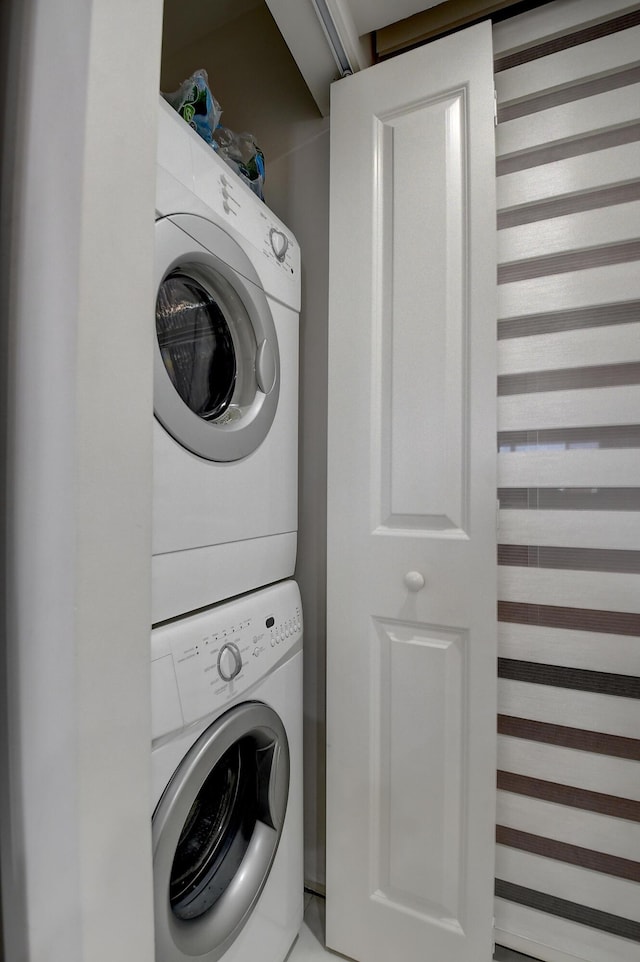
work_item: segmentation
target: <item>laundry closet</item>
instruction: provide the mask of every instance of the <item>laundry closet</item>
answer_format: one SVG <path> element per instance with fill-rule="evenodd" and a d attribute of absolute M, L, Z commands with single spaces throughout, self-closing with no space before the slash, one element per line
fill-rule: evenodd
<path fill-rule="evenodd" d="M 633 559 L 600 555 L 637 545 L 637 470 L 630 466 L 631 451 L 613 453 L 614 434 L 637 451 L 633 409 L 636 375 L 623 362 L 634 363 L 635 254 L 613 247 L 633 235 L 636 164 L 626 140 L 637 117 L 637 90 L 631 70 L 638 4 L 548 4 L 493 31 L 498 108 L 499 299 L 497 306 L 500 370 L 498 483 L 500 488 L 499 539 L 500 738 L 496 892 L 497 940 L 531 954 L 632 958 L 638 937 L 635 899 L 637 848 L 629 848 L 629 865 L 614 864 L 635 834 L 629 808 L 632 746 L 616 739 L 635 736 L 630 707 L 636 670 L 623 633 L 637 634 Z M 284 153 L 277 144 L 267 176 L 267 201 L 295 231 L 303 250 L 304 293 L 301 346 L 300 531 L 297 572 L 305 609 L 306 881 L 320 890 L 324 881 L 324 781 L 325 585 L 318 573 L 325 565 L 325 404 L 335 417 L 358 406 L 348 392 L 326 398 L 326 334 L 328 257 L 329 131 L 292 63 L 291 54 L 278 38 L 272 49 L 292 71 L 281 104 L 289 129 Z M 392 664 L 399 680 L 419 673 L 418 662 L 391 662 L 406 640 L 388 624 L 377 624 L 380 659 L 370 670 L 383 672 Z M 367 226 L 338 218 L 344 237 L 339 256 L 355 273 L 359 238 L 367 238 Z M 590 155 L 572 160 L 569 146 L 552 143 L 539 166 L 514 157 L 549 141 L 577 140 Z M 583 324 L 594 324 L 593 348 L 576 346 L 584 335 L 578 301 L 584 282 L 594 286 Z M 611 403 L 594 390 L 597 364 L 606 365 L 611 357 Z M 613 670 L 604 651 L 618 651 L 622 689 L 618 700 L 604 675 Z M 383 36 L 389 52 L 411 44 L 409 28 L 400 25 Z M 540 330 L 528 316 L 534 305 L 552 304 L 558 295 L 558 318 L 540 314 Z M 420 597 L 420 570 L 407 569 L 407 598 Z M 433 721 L 418 703 L 406 711 L 427 728 Z M 351 558 L 348 577 L 361 584 L 365 568 Z M 358 691 L 366 689 L 364 658 L 347 677 L 361 679 Z M 418 821 L 418 812 L 398 804 L 399 818 Z M 344 470 L 344 490 L 357 477 L 355 462 Z M 409 359 L 407 383 L 417 385 L 420 375 Z M 408 721 L 401 735 L 419 752 Z M 594 608 L 609 612 L 596 632 Z M 346 166 L 358 147 L 353 142 L 341 157 Z M 406 474 L 419 464 L 420 453 L 412 452 Z M 351 582 L 340 599 L 341 609 L 348 608 Z M 400 367 L 380 376 L 398 379 L 406 372 Z M 592 670 L 590 696 L 579 692 Z M 417 393 L 424 410 L 430 405 L 421 385 Z M 553 623 L 554 611 L 576 623 Z M 546 251 L 567 260 L 543 262 Z M 242 15 L 247 25 L 266 12 Z M 533 438 L 529 432 L 544 424 L 550 428 Z M 538 599 L 546 599 L 536 616 L 530 614 Z M 544 639 L 553 638 L 558 646 L 551 654 Z M 565 381 L 558 369 L 558 357 L 566 363 Z M 578 253 L 602 245 L 597 256 Z M 599 809 L 598 793 L 612 796 Z M 603 203 L 602 213 L 580 213 Z M 588 100 L 581 115 L 582 84 Z M 529 215 L 513 209 L 532 204 Z M 418 633 L 411 643 L 429 645 Z M 526 566 L 518 552 L 528 546 Z"/>
<path fill-rule="evenodd" d="M 491 139 L 492 93 L 489 25 L 484 24 L 463 51 L 444 56 L 452 63 L 477 64 L 468 101 L 439 97 L 437 84 L 456 87 L 458 73 L 432 75 L 428 86 L 421 79 L 428 67 L 427 49 L 412 55 L 414 87 L 401 59 L 386 68 L 390 97 L 383 110 L 391 118 L 385 130 L 399 180 L 384 182 L 394 235 L 384 226 L 399 267 L 392 286 L 405 299 L 390 309 L 408 320 L 385 333 L 385 356 L 406 367 L 383 374 L 392 392 L 385 404 L 405 423 L 390 426 L 393 470 L 387 514 L 381 516 L 381 539 L 399 556 L 415 558 L 406 577 L 404 570 L 382 609 L 398 624 L 379 619 L 381 664 L 369 666 L 367 659 L 336 669 L 360 704 L 352 716 L 342 716 L 334 697 L 333 727 L 342 724 L 351 737 L 333 735 L 335 757 L 342 743 L 354 746 L 355 718 L 366 726 L 369 679 L 378 671 L 382 687 L 396 679 L 382 700 L 387 716 L 375 724 L 390 725 L 410 749 L 395 752 L 381 784 L 405 785 L 405 800 L 389 806 L 389 832 L 397 845 L 397 879 L 407 870 L 412 879 L 398 884 L 427 892 L 425 904 L 417 894 L 411 903 L 425 918 L 452 915 L 451 933 L 433 926 L 434 950 L 448 959 L 462 933 L 457 887 L 484 888 L 480 926 L 466 919 L 468 950 L 480 939 L 488 950 L 493 848 L 491 815 L 494 667 L 489 639 L 495 635 L 495 576 L 493 572 L 494 422 L 493 262 L 490 255 L 494 216 L 492 150 L 481 155 L 479 147 Z M 170 47 L 180 35 L 183 9 L 165 8 L 162 86 L 168 93 L 198 67 L 205 67 L 213 93 L 223 109 L 222 124 L 251 132 L 266 155 L 265 199 L 296 235 L 303 255 L 303 301 L 301 314 L 300 539 L 296 572 L 303 594 L 305 665 L 306 883 L 317 890 L 324 887 L 324 848 L 325 480 L 326 406 L 340 406 L 360 439 L 367 439 L 367 414 L 360 399 L 375 396 L 359 363 L 378 350 L 366 340 L 366 309 L 350 302 L 349 279 L 340 290 L 348 307 L 334 333 L 334 375 L 362 316 L 361 351 L 350 362 L 360 397 L 352 398 L 349 377 L 339 383 L 327 370 L 328 214 L 329 131 L 266 7 L 260 4 L 172 53 Z M 335 171 L 360 149 L 362 158 L 335 212 L 332 276 L 368 258 L 367 223 L 349 217 L 350 197 L 372 188 L 366 161 L 372 150 L 360 127 L 350 142 L 348 106 L 343 129 L 332 146 Z M 359 573 L 351 532 L 342 546 L 333 531 L 332 611 L 361 615 L 355 590 L 377 549 L 363 546 Z M 334 882 L 360 863 L 350 855 L 341 862 L 338 824 L 349 805 L 368 805 L 360 773 L 350 794 L 346 771 L 356 772 L 355 760 L 334 761 L 333 812 L 329 812 Z M 368 464 L 356 466 L 354 437 L 346 429 L 340 453 L 333 452 L 333 528 L 340 513 L 335 511 L 337 490 L 365 492 L 372 478 Z M 411 175 L 411 151 L 434 151 L 428 191 Z M 414 307 L 431 298 L 431 344 L 415 337 Z M 481 833 L 483 853 L 460 879 L 460 851 Z M 353 628 L 333 625 L 336 647 L 349 659 L 358 649 L 337 639 L 351 637 Z M 465 277 L 469 249 L 474 251 L 468 289 L 455 292 L 456 277 Z M 411 214 L 417 202 L 428 206 L 435 196 L 446 196 L 444 207 Z M 423 795 L 425 832 L 418 832 L 413 807 Z M 413 770 L 430 774 L 443 789 L 431 793 L 423 778 L 414 781 Z M 446 297 L 429 297 L 437 277 L 448 277 Z M 426 463 L 438 464 L 426 491 L 418 490 Z M 474 202 L 473 238 L 463 229 L 469 197 Z M 370 585 L 395 585 L 397 574 L 377 572 Z M 463 601 L 458 572 L 472 565 L 477 575 L 462 578 L 470 596 Z M 430 233 L 415 244 L 415 226 L 429 222 Z M 359 949 L 339 940 L 328 943 L 358 957 Z M 359 820 L 355 809 L 343 823 L 349 835 Z M 436 570 L 448 571 L 449 584 L 433 581 Z M 420 593 L 420 569 L 428 573 L 429 587 Z M 427 869 L 415 869 L 407 845 Z M 335 888 L 333 904 L 351 904 Z M 454 143 L 469 140 L 469 159 Z M 452 599 L 440 610 L 433 608 L 434 598 Z M 406 817 L 417 829 L 407 833 L 399 823 Z M 353 928 L 348 911 L 342 913 L 345 932 Z M 422 113 L 409 106 L 414 99 L 427 105 Z M 471 320 L 457 306 L 472 303 Z M 418 767 L 408 761 L 412 754 L 425 756 Z M 447 245 L 439 243 L 441 230 L 452 236 Z M 426 250 L 432 273 L 421 270 Z M 463 807 L 474 816 L 463 828 Z M 421 942 L 423 921 L 416 922 L 415 935 Z M 346 591 L 339 599 L 334 589 L 340 582 Z M 472 190 L 466 180 L 469 167 L 474 173 Z M 432 731 L 430 746 L 422 742 L 426 731 Z M 392 268 L 381 263 L 381 277 Z M 345 788 L 352 801 L 338 797 Z M 448 437 L 437 426 L 446 422 Z"/>
<path fill-rule="evenodd" d="M 156 57 L 162 26 L 159 0 L 72 0 L 62 8 L 10 0 L 9 88 L 22 109 L 8 143 L 3 202 L 18 226 L 2 261 L 4 288 L 12 298 L 7 327 L 8 386 L 7 659 L 3 680 L 2 765 L 13 776 L 0 783 L 2 881 L 10 954 L 3 962 L 111 962 L 115 958 L 151 959 L 153 915 L 149 841 L 148 598 L 139 589 L 149 578 L 152 373 L 152 324 L 138 324 L 153 300 L 153 167 L 157 87 L 170 92 L 197 67 L 205 67 L 229 128 L 253 133 L 266 158 L 265 200 L 301 244 L 303 297 L 300 329 L 299 526 L 296 578 L 302 590 L 304 628 L 305 882 L 321 894 L 325 885 L 325 693 L 326 585 L 330 140 L 327 66 L 324 34 L 299 30 L 285 40 L 276 26 L 287 0 L 215 0 L 166 0 L 164 53 L 160 77 Z M 544 52 L 525 91 L 497 83 L 499 99 L 529 101 L 547 85 L 581 89 L 585 59 L 593 65 L 589 97 L 567 141 L 595 141 L 569 163 L 571 180 L 563 186 L 563 164 L 533 168 L 522 188 L 510 156 L 501 162 L 498 207 L 502 206 L 501 401 L 501 604 L 499 619 L 502 679 L 498 921 L 513 948 L 557 962 L 572 958 L 628 962 L 638 946 L 637 728 L 637 562 L 638 476 L 637 233 L 631 231 L 640 172 L 637 150 L 637 4 L 597 0 L 553 0 L 549 25 L 527 24 L 526 35 L 505 33 L 494 45 L 498 57 L 576 34 L 576 44 L 605 42 L 552 75 Z M 411 677 L 433 681 L 432 704 L 462 708 L 467 628 L 453 619 L 433 620 L 425 634 L 418 607 L 432 585 L 413 558 L 395 587 L 402 593 L 401 619 L 378 617 L 363 685 L 391 679 L 374 724 L 391 734 L 377 760 L 405 774 L 422 747 L 409 722 L 432 723 L 425 701 L 397 698 Z M 382 472 L 375 523 L 394 544 L 405 531 L 419 532 L 425 515 L 454 541 L 468 516 L 426 511 L 399 475 Z M 405 818 L 421 844 L 430 839 L 416 802 L 404 806 L 400 790 L 376 825 L 393 828 L 405 865 L 372 882 L 376 905 L 395 901 L 406 916 L 418 917 L 426 905 L 402 888 L 413 852 L 399 831 Z M 461 812 L 459 745 L 455 737 L 435 749 L 449 764 L 442 807 L 453 822 Z M 525 230 L 511 209 L 531 205 L 544 224 L 530 265 Z M 378 368 L 380 396 L 388 400 L 407 369 L 417 381 L 418 353 L 395 370 Z M 388 162 L 388 127 L 401 128 L 406 111 L 384 110 L 378 158 Z M 390 422 L 372 446 L 379 466 L 404 427 Z M 348 418 L 358 403 L 342 386 L 333 396 L 333 419 Z M 499 118 L 507 155 L 535 150 L 511 137 L 509 108 Z M 341 257 L 350 265 L 350 246 L 371 240 L 361 221 L 357 234 L 342 230 Z M 546 273 L 560 278 L 562 308 L 547 306 Z M 588 275 L 593 301 L 581 302 L 576 270 Z M 348 575 L 361 592 L 366 569 L 351 560 Z M 516 136 L 538 136 L 524 109 Z M 392 3 L 394 20 L 415 12 L 408 1 Z M 340 477 L 345 492 L 354 479 L 346 453 Z M 451 885 L 438 910 L 460 907 Z M 596 252 L 576 268 L 573 247 Z M 389 268 L 388 251 L 379 242 L 376 264 Z M 527 327 L 536 304 L 544 329 Z M 418 444 L 402 468 L 426 456 Z M 579 234 L 567 219 L 585 211 Z M 383 23 L 385 2 L 368 7 Z M 587 212 L 601 202 L 613 218 Z M 448 837 L 431 839 L 449 857 Z M 428 404 L 428 386 L 420 382 L 419 403 Z M 596 113 L 603 132 L 586 132 Z M 383 845 L 376 866 L 392 864 Z M 583 620 L 561 623 L 573 609 Z M 597 31 L 611 21 L 612 39 Z M 355 52 L 368 65 L 366 44 Z M 455 930 L 454 911 L 442 927 Z M 553 102 L 536 107 L 545 118 Z M 443 375 L 434 361 L 431 381 Z"/>

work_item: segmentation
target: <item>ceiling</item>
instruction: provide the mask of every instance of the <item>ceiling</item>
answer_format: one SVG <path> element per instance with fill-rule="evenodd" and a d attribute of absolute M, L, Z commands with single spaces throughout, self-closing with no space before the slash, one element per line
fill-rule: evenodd
<path fill-rule="evenodd" d="M 165 38 L 169 38 L 172 49 L 177 50 L 192 42 L 197 36 L 204 36 L 225 23 L 263 4 L 265 0 L 164 0 L 164 14 L 163 31 Z M 350 13 L 358 35 L 360 36 L 439 4 L 442 0 L 342 0 L 342 4 Z M 302 0 L 291 0 L 296 5 Z"/>
<path fill-rule="evenodd" d="M 439 5 L 442 0 L 346 0 L 346 5 L 349 9 L 358 33 L 361 36 L 430 8 Z"/>

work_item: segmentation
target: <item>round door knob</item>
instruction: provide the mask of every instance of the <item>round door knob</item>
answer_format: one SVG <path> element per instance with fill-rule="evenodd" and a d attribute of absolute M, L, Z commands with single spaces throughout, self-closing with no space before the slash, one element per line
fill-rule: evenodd
<path fill-rule="evenodd" d="M 410 571 L 405 575 L 404 580 L 405 585 L 410 592 L 419 592 L 425 585 L 425 580 L 422 574 L 417 571 Z"/>

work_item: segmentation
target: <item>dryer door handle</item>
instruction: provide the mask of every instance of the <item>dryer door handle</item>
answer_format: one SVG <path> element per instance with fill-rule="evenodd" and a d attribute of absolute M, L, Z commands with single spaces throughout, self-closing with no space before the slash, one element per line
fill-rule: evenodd
<path fill-rule="evenodd" d="M 256 378 L 260 389 L 266 395 L 270 393 L 275 384 L 277 371 L 275 355 L 268 340 L 264 339 L 259 346 L 256 358 Z"/>
<path fill-rule="evenodd" d="M 276 831 L 281 831 L 283 824 L 288 800 L 290 772 L 287 754 L 283 753 L 278 742 L 274 741 L 268 749 L 262 749 L 258 758 L 259 818 Z"/>
<path fill-rule="evenodd" d="M 269 807 L 272 821 L 276 830 L 282 830 L 287 805 L 290 783 L 290 773 L 288 759 L 281 750 L 281 746 L 277 743 L 274 753 L 269 786 Z"/>

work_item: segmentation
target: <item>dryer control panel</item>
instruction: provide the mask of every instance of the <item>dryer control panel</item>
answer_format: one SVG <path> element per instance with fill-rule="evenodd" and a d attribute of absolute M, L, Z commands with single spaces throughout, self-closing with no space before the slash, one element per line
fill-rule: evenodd
<path fill-rule="evenodd" d="M 230 227 L 239 231 L 244 239 L 252 244 L 274 268 L 284 272 L 288 281 L 295 279 L 300 271 L 300 253 L 293 234 L 283 225 L 263 203 L 259 202 L 247 186 L 243 184 L 232 171 L 219 173 L 220 205 Z"/>
<path fill-rule="evenodd" d="M 159 111 L 156 207 L 159 216 L 191 212 L 210 219 L 224 229 L 240 244 L 252 261 L 266 293 L 296 311 L 300 310 L 300 250 L 294 235 L 204 140 L 159 95 Z"/>
<path fill-rule="evenodd" d="M 152 736 L 154 740 L 206 717 L 240 695 L 251 697 L 251 689 L 300 646 L 302 639 L 302 613 L 298 585 L 292 581 L 287 581 L 161 626 L 151 632 Z"/>

